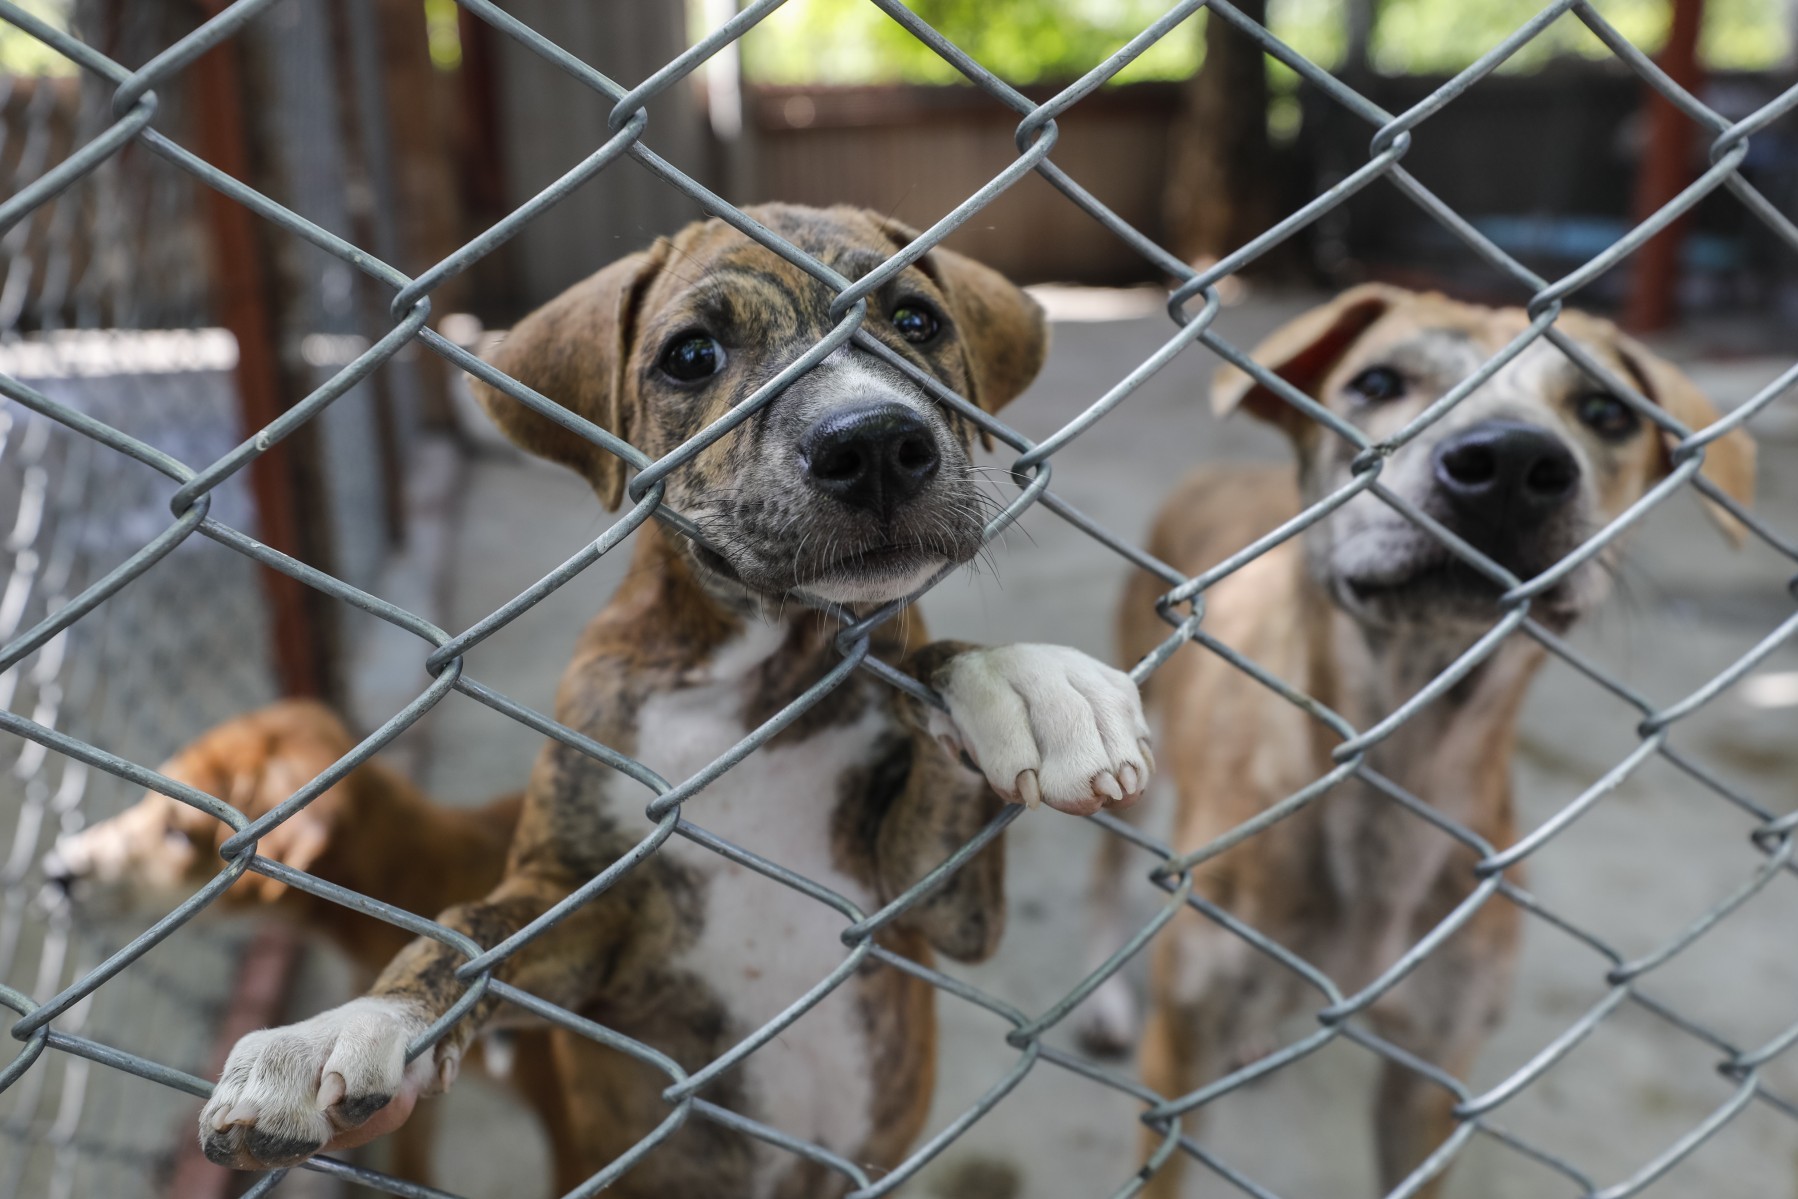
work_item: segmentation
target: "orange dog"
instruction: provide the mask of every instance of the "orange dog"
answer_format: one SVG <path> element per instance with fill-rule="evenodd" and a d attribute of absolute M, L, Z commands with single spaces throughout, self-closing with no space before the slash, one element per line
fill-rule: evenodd
<path fill-rule="evenodd" d="M 409 912 L 426 915 L 485 894 L 500 879 L 523 795 L 507 795 L 476 809 L 454 809 L 433 804 L 402 776 L 376 760 L 358 769 L 260 841 L 262 855 Z M 215 847 L 232 833 L 229 827 L 185 804 L 152 791 L 125 812 L 59 839 L 43 861 L 45 876 L 87 911 L 167 911 L 212 878 L 221 864 Z M 212 728 L 161 766 L 161 774 L 226 800 L 254 821 L 355 747 L 357 740 L 329 709 L 313 701 L 279 702 Z M 247 872 L 213 904 L 226 912 L 266 911 L 332 943 L 355 963 L 363 986 L 412 938 L 408 932 L 259 874 Z M 518 1033 L 515 1065 L 488 1045 L 486 1061 L 542 1119 L 556 1153 L 564 1152 L 565 1122 L 542 1034 Z M 429 1121 L 413 1120 L 395 1138 L 393 1172 L 410 1181 L 428 1182 L 432 1135 Z"/>

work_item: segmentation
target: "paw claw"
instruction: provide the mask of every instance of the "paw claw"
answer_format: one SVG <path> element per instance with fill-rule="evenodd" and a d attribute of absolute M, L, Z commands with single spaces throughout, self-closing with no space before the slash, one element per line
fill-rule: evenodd
<path fill-rule="evenodd" d="M 1126 804 L 1148 786 L 1153 758 L 1135 753 L 1136 738 L 1147 734 L 1138 690 L 1132 678 L 1066 646 L 1014 645 L 957 654 L 938 681 L 948 713 L 931 713 L 930 733 L 954 738 L 981 769 L 994 792 L 1032 808 L 1042 804 L 1083 816 L 1109 804 Z"/>
<path fill-rule="evenodd" d="M 325 1074 L 322 1080 L 316 1102 L 319 1110 L 327 1110 L 337 1105 L 345 1097 L 347 1086 L 342 1075 L 333 1071 Z"/>
<path fill-rule="evenodd" d="M 1149 738 L 1145 737 L 1138 740 L 1138 746 L 1148 771 L 1151 775 L 1157 770 L 1157 762 L 1153 751 L 1151 742 Z"/>
<path fill-rule="evenodd" d="M 1025 770 L 1018 775 L 1015 783 L 1016 791 L 1027 809 L 1033 809 L 1040 805 L 1042 801 L 1039 778 L 1035 770 Z"/>

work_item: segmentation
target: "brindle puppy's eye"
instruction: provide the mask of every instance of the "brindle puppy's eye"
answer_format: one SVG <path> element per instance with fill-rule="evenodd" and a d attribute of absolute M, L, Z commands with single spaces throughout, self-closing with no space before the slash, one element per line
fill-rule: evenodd
<path fill-rule="evenodd" d="M 1621 399 L 1606 392 L 1594 392 L 1580 396 L 1575 402 L 1575 414 L 1580 421 L 1607 441 L 1621 441 L 1634 434 L 1641 425 L 1641 417 Z"/>
<path fill-rule="evenodd" d="M 666 348 L 659 362 L 659 368 L 673 380 L 683 383 L 698 383 L 722 371 L 725 361 L 724 350 L 715 339 L 706 334 L 694 332 L 677 336 Z"/>
<path fill-rule="evenodd" d="M 940 331 L 941 323 L 935 312 L 920 301 L 906 300 L 899 303 L 891 313 L 891 320 L 895 328 L 906 341 L 916 344 L 925 344 L 935 338 Z"/>
<path fill-rule="evenodd" d="M 1393 368 L 1375 366 L 1363 371 L 1347 384 L 1350 389 L 1369 402 L 1384 403 L 1401 397 L 1406 391 L 1405 379 Z"/>

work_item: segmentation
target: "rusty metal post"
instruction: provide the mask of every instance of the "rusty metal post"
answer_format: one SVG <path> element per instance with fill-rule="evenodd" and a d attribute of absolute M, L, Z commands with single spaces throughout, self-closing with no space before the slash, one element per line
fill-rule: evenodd
<path fill-rule="evenodd" d="M 1692 121 L 1657 90 L 1648 86 L 1644 96 L 1647 136 L 1637 180 L 1633 217 L 1638 223 L 1676 196 L 1692 179 L 1691 158 L 1695 128 Z M 1659 235 L 1646 243 L 1639 252 L 1624 318 L 1627 326 L 1640 332 L 1664 329 L 1675 321 L 1680 252 L 1690 217 L 1683 215 Z M 1703 78 L 1697 50 L 1705 0 L 1671 0 L 1671 26 L 1659 65 L 1681 87 L 1694 92 Z"/>
<path fill-rule="evenodd" d="M 216 266 L 216 316 L 237 340 L 238 354 L 235 376 L 245 431 L 264 427 L 285 409 L 264 255 L 251 212 L 219 193 L 206 188 Z M 219 169 L 247 183 L 251 177 L 239 47 L 229 39 L 197 59 L 192 69 L 201 153 Z M 266 567 L 261 572 L 271 609 L 276 669 L 283 690 L 290 695 L 325 696 L 327 673 L 317 615 L 302 583 Z M 302 557 L 297 478 L 290 445 L 276 445 L 255 459 L 249 468 L 262 542 L 284 553 Z M 224 6 L 215 0 L 206 0 L 209 17 Z"/>
<path fill-rule="evenodd" d="M 206 189 L 215 262 L 215 317 L 235 338 L 238 349 L 235 378 L 243 430 L 265 427 L 286 409 L 266 252 L 250 211 L 214 190 Z M 252 180 L 240 52 L 237 41 L 228 40 L 197 59 L 191 68 L 200 152 L 219 169 L 245 182 Z M 259 570 L 270 609 L 275 671 L 282 690 L 289 695 L 326 697 L 329 677 L 326 644 L 319 628 L 316 599 L 302 583 L 266 566 Z M 242 959 L 215 1051 L 214 1074 L 233 1043 L 245 1032 L 277 1022 L 300 949 L 293 931 L 271 924 L 258 931 Z M 261 541 L 284 553 L 304 558 L 299 483 L 291 445 L 281 444 L 261 454 L 248 467 Z M 236 1187 L 234 1173 L 207 1162 L 190 1136 L 177 1155 L 169 1194 L 176 1199 L 225 1199 Z M 207 17 L 223 9 L 220 0 L 203 0 Z"/>

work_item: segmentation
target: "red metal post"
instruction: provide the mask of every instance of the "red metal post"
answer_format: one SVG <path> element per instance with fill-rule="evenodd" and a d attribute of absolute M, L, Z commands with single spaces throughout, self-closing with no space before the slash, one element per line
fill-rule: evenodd
<path fill-rule="evenodd" d="M 239 351 L 235 375 L 244 430 L 260 429 L 287 408 L 277 348 L 277 327 L 270 288 L 273 269 L 251 212 L 212 189 L 206 189 L 216 266 L 216 317 L 235 337 Z M 231 38 L 195 60 L 190 70 L 200 152 L 211 164 L 238 180 L 253 181 L 241 54 Z M 248 1031 L 278 1023 L 300 946 L 294 932 L 272 923 L 258 930 L 243 955 L 214 1052 L 211 1075 L 216 1077 L 230 1048 Z M 269 567 L 259 571 L 271 611 L 276 675 L 285 694 L 327 697 L 327 651 L 312 593 L 303 584 Z M 304 559 L 299 477 L 291 444 L 281 444 L 261 454 L 248 468 L 262 542 L 281 552 Z M 227 1199 L 241 1183 L 241 1176 L 207 1162 L 190 1130 L 180 1138 L 169 1194 L 172 1199 Z M 200 0 L 207 18 L 221 12 L 226 0 Z"/>
<path fill-rule="evenodd" d="M 270 308 L 265 253 L 249 210 L 212 189 L 204 189 L 210 208 L 210 224 L 216 261 L 217 317 L 237 340 L 238 358 L 235 374 L 245 431 L 262 428 L 285 411 L 273 313 Z M 229 39 L 196 60 L 191 69 L 201 153 L 212 165 L 237 179 L 250 181 L 251 173 L 239 51 Z M 271 568 L 261 570 L 272 616 L 276 670 L 282 690 L 289 695 L 323 697 L 326 693 L 325 647 L 305 585 Z M 249 468 L 262 542 L 277 550 L 300 558 L 302 542 L 297 481 L 291 446 L 278 444 L 255 459 Z M 224 6 L 215 0 L 205 3 L 209 16 Z"/>
<path fill-rule="evenodd" d="M 1645 100 L 1647 139 L 1637 180 L 1634 214 L 1636 221 L 1648 218 L 1692 181 L 1691 157 L 1696 126 L 1656 89 L 1648 88 Z M 1688 220 L 1681 217 L 1637 252 L 1635 271 L 1624 320 L 1631 329 L 1650 331 L 1668 327 L 1675 319 L 1680 253 Z M 1698 50 L 1705 0 L 1671 0 L 1671 26 L 1659 65 L 1676 82 L 1689 91 L 1696 91 L 1703 79 Z"/>

